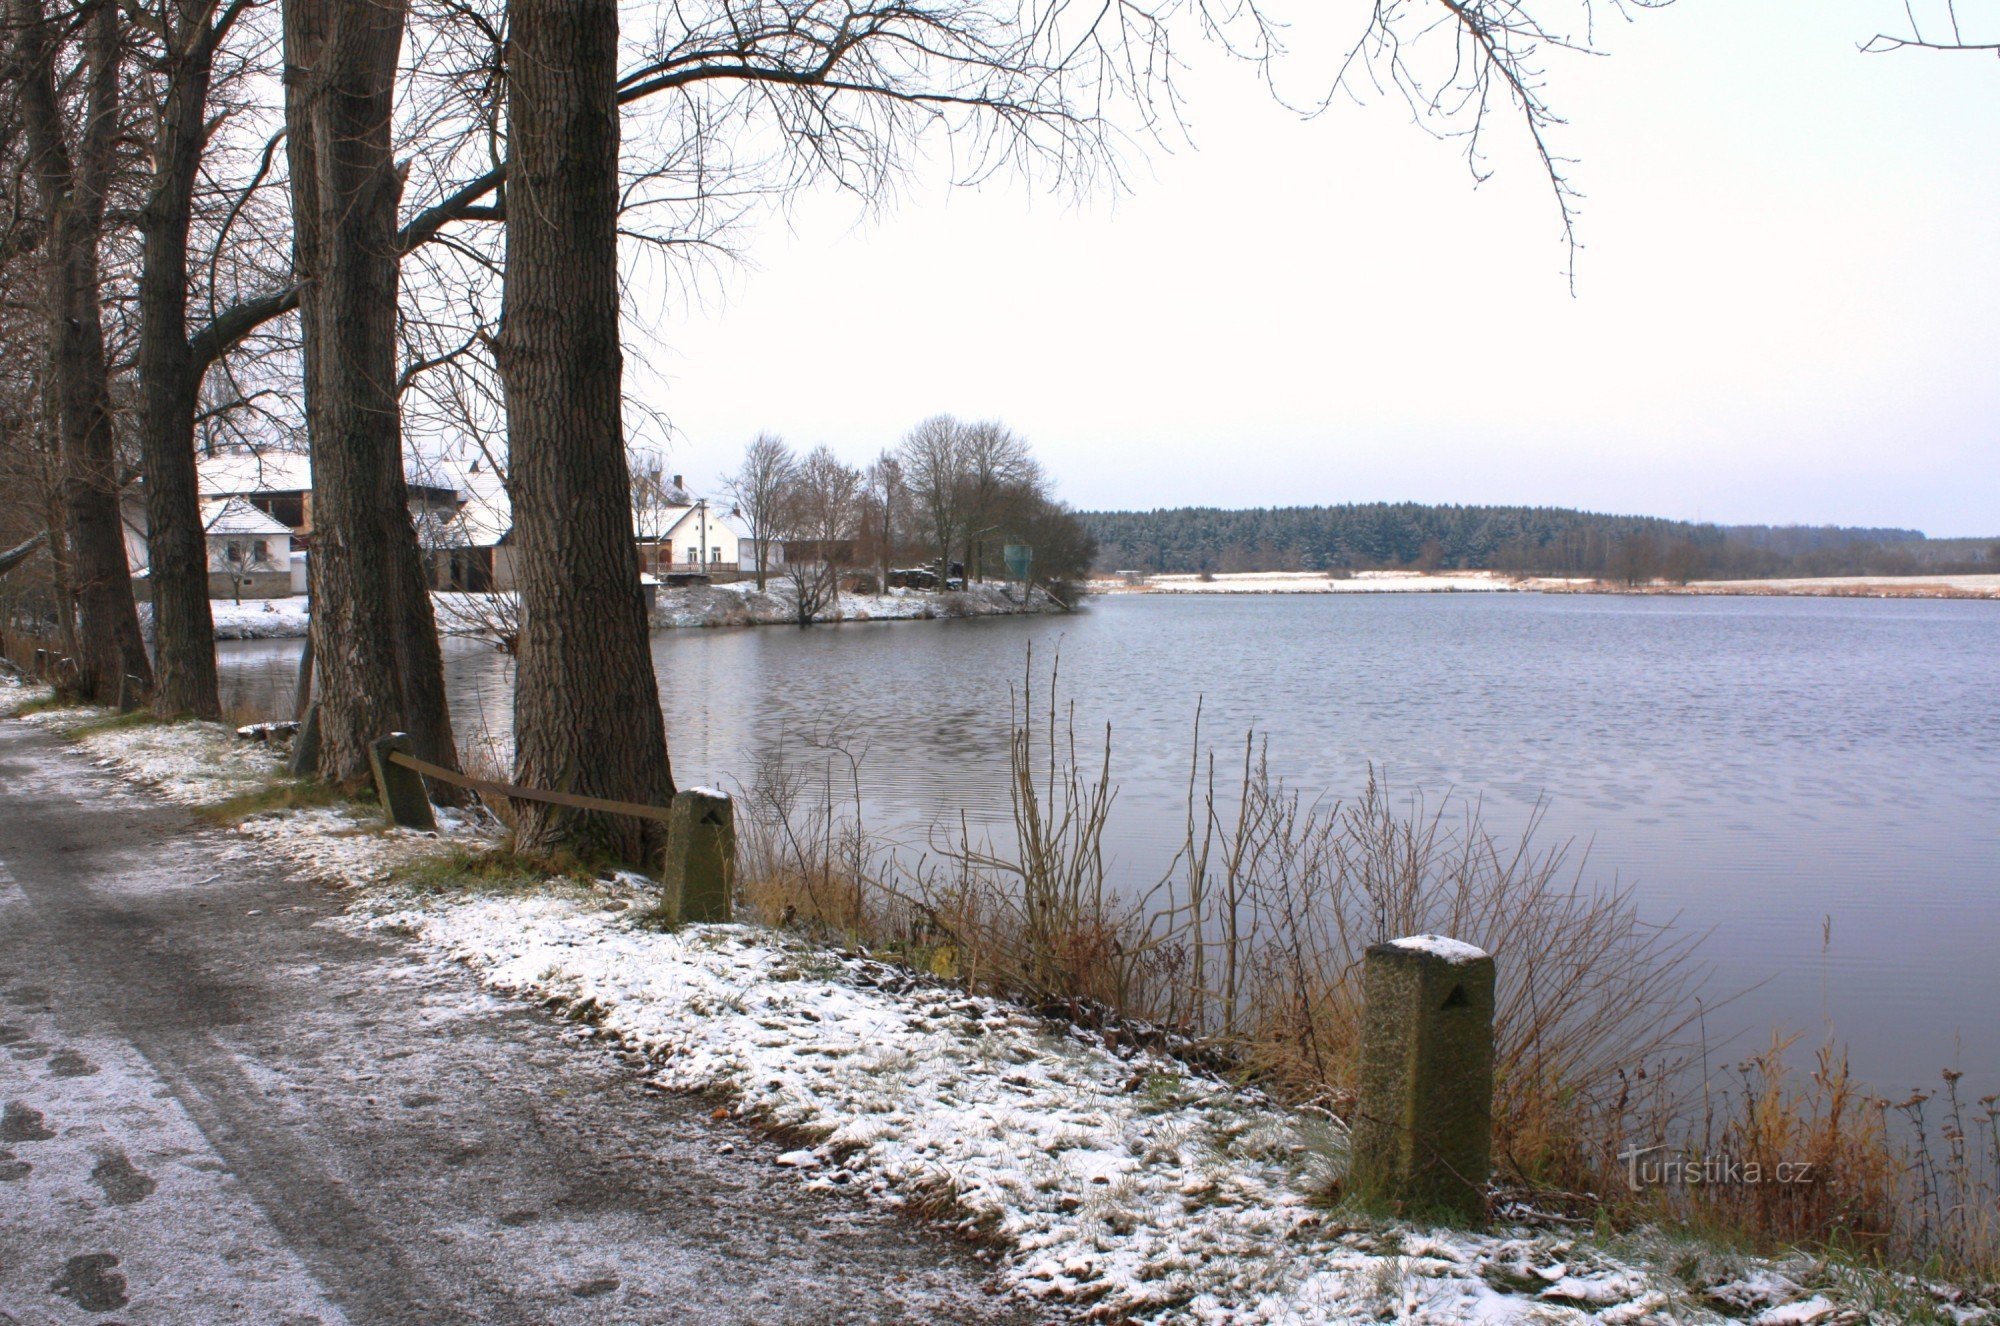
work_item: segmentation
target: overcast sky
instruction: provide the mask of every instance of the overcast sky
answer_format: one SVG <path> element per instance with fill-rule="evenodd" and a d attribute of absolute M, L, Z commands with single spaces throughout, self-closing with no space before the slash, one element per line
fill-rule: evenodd
<path fill-rule="evenodd" d="M 747 260 L 696 306 L 667 295 L 643 390 L 678 429 L 670 466 L 709 486 L 760 428 L 865 461 L 929 413 L 1000 418 L 1031 439 L 1067 498 L 1083 508 L 1399 501 L 1554 504 L 1697 519 L 1913 526 L 1938 536 L 2000 533 L 2000 63 L 1971 55 L 1857 53 L 1858 42 L 1903 23 L 1901 0 L 1686 0 L 1599 29 L 1608 57 L 1555 62 L 1549 84 L 1584 199 L 1573 297 L 1554 203 L 1516 133 L 1494 137 L 1495 178 L 1475 189 L 1454 145 L 1431 140 L 1387 97 L 1300 123 L 1237 69 L 1202 66 L 1190 81 L 1195 146 L 1134 162 L 1128 191 L 1076 204 L 1005 183 L 956 193 L 919 178 L 886 211 L 865 215 L 850 200 L 814 199 L 740 237 Z"/>

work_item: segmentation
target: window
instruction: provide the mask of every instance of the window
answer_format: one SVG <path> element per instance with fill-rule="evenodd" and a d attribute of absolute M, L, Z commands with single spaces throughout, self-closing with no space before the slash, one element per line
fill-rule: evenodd
<path fill-rule="evenodd" d="M 254 542 L 253 559 L 259 562 L 265 562 L 270 560 L 267 541 L 260 539 Z"/>
<path fill-rule="evenodd" d="M 718 563 L 722 562 L 721 553 L 721 549 L 719 545 L 711 548 L 711 562 Z"/>
<path fill-rule="evenodd" d="M 690 564 L 695 564 L 699 562 L 699 546 L 691 544 L 687 546 L 687 552 L 686 561 Z"/>

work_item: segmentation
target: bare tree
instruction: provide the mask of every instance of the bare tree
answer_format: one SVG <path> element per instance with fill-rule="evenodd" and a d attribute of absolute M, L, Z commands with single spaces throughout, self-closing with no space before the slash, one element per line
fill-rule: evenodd
<path fill-rule="evenodd" d="M 201 528 L 194 445 L 201 378 L 188 343 L 189 241 L 202 154 L 211 132 L 209 95 L 217 49 L 249 5 L 245 0 L 158 0 L 127 6 L 140 32 L 150 40 L 148 59 L 156 86 L 150 128 L 152 175 L 138 221 L 143 238 L 138 359 L 148 547 L 157 676 L 153 705 L 159 713 L 220 714 L 205 543 Z"/>
<path fill-rule="evenodd" d="M 795 620 L 801 627 L 810 625 L 838 604 L 840 576 L 853 538 L 863 479 L 859 471 L 841 461 L 829 448 L 821 444 L 805 456 L 781 492 L 781 530 L 787 542 L 784 572 L 794 597 Z"/>
<path fill-rule="evenodd" d="M 83 12 L 75 66 L 58 79 L 57 65 L 63 37 L 39 0 L 12 0 L 14 63 L 21 120 L 28 146 L 26 164 L 41 206 L 41 249 L 52 405 L 62 460 L 61 497 L 68 594 L 74 597 L 82 689 L 101 702 L 114 701 L 127 674 L 150 683 L 151 669 L 141 636 L 123 537 L 109 364 L 103 324 L 100 258 L 105 236 L 105 205 L 120 129 L 124 41 L 116 8 L 100 3 Z M 63 87 L 81 84 L 78 125 L 65 110 Z"/>
<path fill-rule="evenodd" d="M 874 554 L 878 589 L 886 589 L 898 545 L 898 536 L 910 507 L 910 496 L 900 460 L 893 451 L 883 450 L 865 472 L 859 504 L 859 521 L 864 545 Z"/>
<path fill-rule="evenodd" d="M 1025 441 L 996 421 L 982 421 L 963 428 L 961 448 L 966 529 L 965 559 L 969 578 L 985 580 L 985 555 L 990 539 L 1004 531 L 1011 517 L 1021 514 L 1025 501 L 1039 499 L 1046 482 Z"/>
<path fill-rule="evenodd" d="M 753 543 L 755 582 L 759 592 L 766 591 L 770 566 L 769 547 L 783 519 L 783 499 L 794 477 L 798 464 L 789 447 L 775 434 L 760 433 L 746 449 L 743 463 L 723 483 L 749 532 Z"/>
<path fill-rule="evenodd" d="M 506 390 L 523 615 L 515 698 L 516 777 L 524 784 L 649 805 L 665 805 L 674 792 L 637 563 L 622 417 L 617 234 L 618 210 L 617 8 L 613 0 L 509 0 L 509 162 L 505 297 L 498 360 Z M 660 822 L 524 802 L 516 829 L 518 845 L 541 851 L 561 845 L 642 865 L 662 846 Z"/>
<path fill-rule="evenodd" d="M 897 453 L 914 503 L 914 515 L 937 560 L 939 585 L 948 580 L 953 550 L 958 547 L 967 527 L 968 490 L 965 427 L 949 415 L 937 415 L 918 424 L 904 439 Z"/>

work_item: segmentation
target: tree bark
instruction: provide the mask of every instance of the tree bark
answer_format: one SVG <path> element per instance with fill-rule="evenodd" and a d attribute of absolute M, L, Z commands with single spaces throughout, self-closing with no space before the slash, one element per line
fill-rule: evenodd
<path fill-rule="evenodd" d="M 311 633 L 317 677 L 315 707 L 323 776 L 350 785 L 368 777 L 368 744 L 391 730 L 409 730 L 422 757 L 455 769 L 456 753 L 444 697 L 441 664 L 403 477 L 395 334 L 401 249 L 395 224 L 401 181 L 390 150 L 394 79 L 406 12 L 405 0 L 285 0 L 287 142 L 293 190 L 294 254 L 304 346 L 307 417 L 312 453 Z"/>
<path fill-rule="evenodd" d="M 54 39 L 40 0 L 14 0 L 20 102 L 37 190 L 46 217 L 49 332 L 62 470 L 63 519 L 70 587 L 77 608 L 77 641 L 82 691 L 100 703 L 114 703 L 127 674 L 150 686 L 152 672 L 140 631 L 123 537 L 107 362 L 102 328 L 98 248 L 102 236 L 104 196 L 117 138 L 122 49 L 116 9 L 103 3 L 89 17 L 83 34 L 86 68 L 85 117 L 73 154 L 56 91 Z"/>
<path fill-rule="evenodd" d="M 639 575 L 622 422 L 617 233 L 618 108 L 616 86 L 617 20 L 615 0 L 511 0 L 506 284 L 499 358 L 509 420 L 513 512 L 519 548 L 523 618 L 515 697 L 516 777 L 524 785 L 665 806 L 674 791 Z M 662 824 L 522 802 L 516 843 L 533 850 L 562 846 L 641 865 L 661 846 Z"/>
<path fill-rule="evenodd" d="M 194 446 L 200 375 L 188 342 L 188 243 L 194 192 L 206 137 L 205 115 L 216 46 L 238 11 L 232 6 L 219 25 L 211 23 L 217 0 L 177 0 L 161 8 L 164 44 L 161 74 L 164 97 L 155 119 L 152 182 L 139 218 L 143 238 L 138 356 L 156 669 L 155 712 L 215 718 L 220 714 L 205 535 L 201 525 Z"/>

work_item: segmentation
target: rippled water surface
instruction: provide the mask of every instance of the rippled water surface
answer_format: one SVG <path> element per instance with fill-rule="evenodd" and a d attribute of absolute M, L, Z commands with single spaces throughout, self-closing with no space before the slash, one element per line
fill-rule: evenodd
<path fill-rule="evenodd" d="M 1710 1022 L 1711 1037 L 1741 1053 L 1780 1020 L 1817 1038 L 1830 1018 L 1862 1073 L 1886 1089 L 1922 1083 L 1956 1060 L 1990 1091 L 2000 1070 L 2000 603 L 1470 594 L 1105 598 L 1073 617 L 660 632 L 653 646 L 679 779 L 747 782 L 756 754 L 812 728 L 849 733 L 871 815 L 920 840 L 922 824 L 964 813 L 977 825 L 1004 820 L 1009 684 L 1019 685 L 1030 644 L 1040 665 L 1056 658 L 1084 731 L 1113 724 L 1118 795 L 1110 840 L 1123 879 L 1156 879 L 1178 843 L 1197 698 L 1209 743 L 1238 749 L 1245 730 L 1268 735 L 1272 767 L 1308 792 L 1353 796 L 1373 761 L 1399 793 L 1478 795 L 1491 828 L 1514 830 L 1544 801 L 1544 839 L 1588 846 L 1586 877 L 1633 883 L 1647 915 L 1708 931 L 1714 995 L 1758 986 Z M 512 677 L 507 659 L 482 644 L 452 642 L 446 657 L 458 730 L 506 734 Z M 298 642 L 223 645 L 226 682 L 239 696 L 277 699 L 288 691 Z"/>

